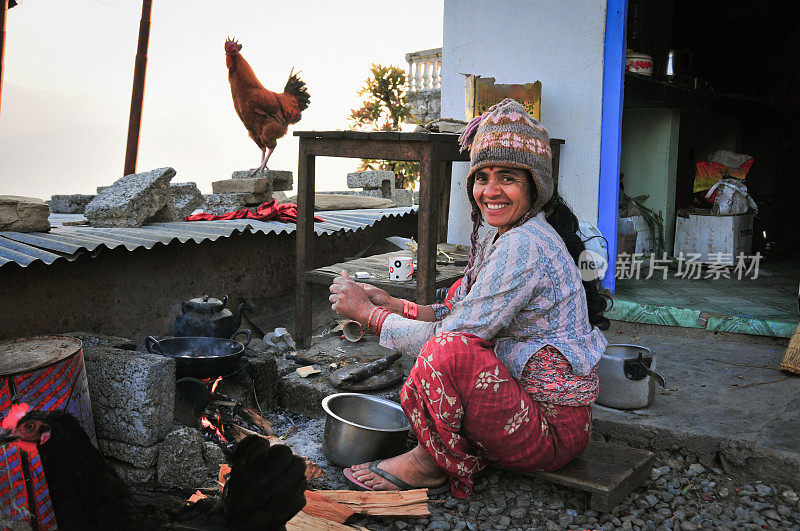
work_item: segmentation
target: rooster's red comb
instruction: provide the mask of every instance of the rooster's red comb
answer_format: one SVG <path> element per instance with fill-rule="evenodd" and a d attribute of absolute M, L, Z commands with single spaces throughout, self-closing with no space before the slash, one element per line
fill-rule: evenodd
<path fill-rule="evenodd" d="M 14 429 L 21 418 L 25 416 L 30 409 L 30 406 L 26 403 L 12 404 L 9 412 L 2 421 L 2 429 Z"/>

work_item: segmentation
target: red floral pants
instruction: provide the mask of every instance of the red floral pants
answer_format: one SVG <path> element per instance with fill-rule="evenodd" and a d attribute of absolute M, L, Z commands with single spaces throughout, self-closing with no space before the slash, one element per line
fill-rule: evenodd
<path fill-rule="evenodd" d="M 475 475 L 491 463 L 504 469 L 524 474 L 530 474 L 540 470 L 554 470 L 564 465 L 582 452 L 588 444 L 591 424 L 591 406 L 566 406 L 534 401 L 497 358 L 490 342 L 469 334 L 447 332 L 436 335 L 425 344 L 401 392 L 401 404 L 420 443 L 451 479 L 453 496 L 464 498 L 472 492 Z"/>

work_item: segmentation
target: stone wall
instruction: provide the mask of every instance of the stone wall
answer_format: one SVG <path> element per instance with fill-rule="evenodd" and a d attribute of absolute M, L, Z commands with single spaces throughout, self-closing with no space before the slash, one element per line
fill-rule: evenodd
<path fill-rule="evenodd" d="M 0 309 L 0 339 L 59 333 L 81 330 L 130 338 L 140 344 L 147 335 L 165 335 L 180 310 L 180 302 L 205 294 L 216 296 L 229 295 L 230 299 L 271 297 L 290 292 L 295 287 L 295 234 L 258 234 L 244 233 L 201 243 L 176 243 L 128 251 L 123 248 L 101 251 L 94 259 L 88 253 L 71 262 L 61 260 L 50 265 L 35 263 L 23 268 L 11 263 L 0 270 L 0 299 L 6 302 Z M 409 237 L 416 235 L 417 217 L 413 215 L 388 218 L 365 230 L 316 237 L 317 266 L 336 263 L 363 250 L 369 245 L 388 236 L 397 235 Z"/>

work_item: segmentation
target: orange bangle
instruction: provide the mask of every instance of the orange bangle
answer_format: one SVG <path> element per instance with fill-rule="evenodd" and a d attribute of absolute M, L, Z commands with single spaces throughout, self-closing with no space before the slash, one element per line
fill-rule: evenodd
<path fill-rule="evenodd" d="M 412 301 L 403 300 L 403 312 L 402 316 L 405 318 L 416 320 L 418 313 L 418 305 Z"/>

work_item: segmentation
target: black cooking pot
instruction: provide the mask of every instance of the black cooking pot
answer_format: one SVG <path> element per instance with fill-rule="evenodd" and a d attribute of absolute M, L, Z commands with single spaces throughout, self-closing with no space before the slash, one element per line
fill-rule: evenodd
<path fill-rule="evenodd" d="M 158 340 L 152 336 L 147 337 L 145 344 L 148 352 L 174 358 L 176 363 L 176 378 L 191 377 L 203 379 L 231 374 L 239 370 L 239 359 L 246 345 L 250 342 L 251 333 L 248 329 L 236 331 L 229 339 L 210 337 L 175 337 Z M 240 335 L 245 335 L 244 343 L 233 339 Z"/>

